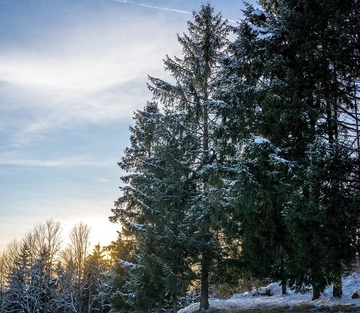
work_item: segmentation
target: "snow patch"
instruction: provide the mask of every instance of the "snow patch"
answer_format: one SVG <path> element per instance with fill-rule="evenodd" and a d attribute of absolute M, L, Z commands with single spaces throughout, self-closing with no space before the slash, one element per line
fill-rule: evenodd
<path fill-rule="evenodd" d="M 265 34 L 260 34 L 256 37 L 258 38 L 256 39 L 263 40 L 271 39 L 274 35 L 273 33 L 267 33 Z"/>
<path fill-rule="evenodd" d="M 259 33 L 266 33 L 267 31 L 267 29 L 263 27 L 261 27 L 251 24 L 249 24 L 250 29 L 254 32 Z"/>
<path fill-rule="evenodd" d="M 251 12 L 253 16 L 254 15 L 261 17 L 262 15 L 266 16 L 266 13 L 263 11 L 259 9 L 256 9 Z"/>
<path fill-rule="evenodd" d="M 269 284 L 268 286 L 259 288 L 255 290 L 238 294 L 234 294 L 231 298 L 226 300 L 214 299 L 210 299 L 210 305 L 212 308 L 225 309 L 231 309 L 238 308 L 239 310 L 254 309 L 267 309 L 286 306 L 293 307 L 304 304 L 311 304 L 317 307 L 331 307 L 337 305 L 354 305 L 360 309 L 360 299 L 352 299 L 351 297 L 354 291 L 360 291 L 360 274 L 354 273 L 349 276 L 343 278 L 342 283 L 343 297 L 339 299 L 332 297 L 332 287 L 330 286 L 326 289 L 318 300 L 311 301 L 312 293 L 310 292 L 303 294 L 292 291 L 288 289 L 285 295 L 282 294 L 281 286 L 279 282 Z M 179 313 L 193 313 L 199 309 L 199 303 L 194 303 L 179 311 Z"/>
<path fill-rule="evenodd" d="M 263 137 L 259 136 L 254 136 L 254 143 L 256 144 L 260 144 L 258 145 L 263 144 L 269 143 L 271 142 L 267 139 Z"/>

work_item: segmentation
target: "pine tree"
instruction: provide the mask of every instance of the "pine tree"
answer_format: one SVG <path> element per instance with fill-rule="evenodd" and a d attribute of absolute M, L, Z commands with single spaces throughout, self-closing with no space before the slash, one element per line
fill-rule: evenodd
<path fill-rule="evenodd" d="M 224 149 L 227 153 L 223 174 L 228 187 L 224 189 L 224 197 L 228 200 L 229 206 L 226 219 L 231 221 L 226 229 L 228 237 L 237 236 L 241 243 L 240 257 L 245 271 L 257 278 L 270 278 L 282 281 L 283 292 L 286 292 L 287 238 L 284 216 L 286 205 L 286 195 L 289 190 L 286 180 L 293 169 L 294 163 L 289 157 L 292 137 L 295 142 L 297 138 L 289 133 L 301 126 L 301 115 L 297 116 L 298 110 L 289 107 L 286 102 L 282 103 L 280 98 L 285 97 L 283 89 L 285 87 L 281 38 L 278 22 L 272 11 L 267 12 L 248 5 L 245 11 L 245 18 L 236 30 L 237 39 L 230 47 L 231 57 L 224 60 L 224 76 L 227 86 L 220 94 L 223 101 L 218 107 L 223 127 L 228 133 L 229 140 L 224 141 Z M 239 233 L 235 234 L 232 229 L 234 224 Z"/>
<path fill-rule="evenodd" d="M 127 296 L 126 283 L 129 279 L 129 272 L 127 271 L 126 262 L 131 263 L 135 262 L 134 259 L 134 254 L 136 250 L 136 242 L 135 237 L 125 236 L 119 232 L 117 240 L 111 243 L 107 248 L 110 254 L 113 265 L 111 272 L 111 278 L 109 284 L 111 288 L 108 295 L 110 300 L 111 306 L 116 309 L 122 311 L 131 309 L 131 307 L 127 301 Z"/>
<path fill-rule="evenodd" d="M 177 306 L 178 298 L 185 295 L 188 286 L 193 276 L 193 272 L 190 266 L 193 264 L 192 237 L 194 231 L 187 221 L 189 210 L 194 192 L 194 185 L 191 178 L 192 172 L 190 167 L 191 163 L 186 157 L 186 152 L 190 150 L 194 145 L 192 138 L 183 128 L 175 125 L 178 122 L 177 117 L 165 111 L 159 122 L 159 127 L 162 135 L 161 144 L 156 148 L 156 152 L 153 164 L 155 177 L 152 187 L 153 196 L 155 200 L 153 205 L 158 208 L 160 213 L 152 227 L 152 246 L 150 255 L 150 259 L 155 260 L 157 264 L 161 267 L 161 279 L 164 285 L 164 292 L 171 294 L 173 305 L 173 312 L 177 312 Z M 169 249 L 173 252 L 168 254 Z"/>
<path fill-rule="evenodd" d="M 121 179 L 128 185 L 122 188 L 123 195 L 117 202 L 111 220 L 122 222 L 124 234 L 134 234 L 138 243 L 136 263 L 128 265 L 133 275 L 133 286 L 146 283 L 153 284 L 141 290 L 151 290 L 161 295 L 165 291 L 172 293 L 175 311 L 177 295 L 185 291 L 191 275 L 191 266 L 195 262 L 200 262 L 201 274 L 201 309 L 208 309 L 208 287 L 210 270 L 218 245 L 212 215 L 215 209 L 214 201 L 211 197 L 211 184 L 215 173 L 213 163 L 216 158 L 211 129 L 216 122 L 211 107 L 216 88 L 218 88 L 217 74 L 219 64 L 218 59 L 223 53 L 228 29 L 220 14 L 213 16 L 214 9 L 209 5 L 203 5 L 199 13 L 193 13 L 195 22 L 188 22 L 189 35 L 177 36 L 183 48 L 184 59 L 166 57 L 165 66 L 175 80 L 175 84 L 168 83 L 160 79 L 149 77 L 150 81 L 149 88 L 153 94 L 154 100 L 159 102 L 164 108 L 164 113 L 160 115 L 155 102 L 149 103 L 144 111 L 138 111 L 135 116 L 136 122 L 135 127 L 131 128 L 131 148 L 126 149 L 120 167 L 129 174 Z M 170 256 L 165 252 L 172 247 L 175 255 Z"/>
<path fill-rule="evenodd" d="M 181 128 L 175 129 L 172 121 L 173 117 L 159 114 L 156 103 L 152 102 L 147 104 L 145 111 L 138 111 L 135 115 L 136 125 L 131 129 L 132 133 L 131 139 L 132 147 L 125 150 L 125 155 L 119 164 L 129 174 L 122 178 L 128 185 L 123 188 L 123 195 L 117 203 L 117 208 L 112 211 L 116 214 L 110 218 L 114 221 L 120 220 L 123 225 L 123 232 L 125 236 L 134 237 L 137 243 L 137 247 L 132 253 L 132 259 L 123 259 L 121 268 L 129 278 L 126 283 L 129 304 L 139 309 L 157 304 L 159 308 L 163 305 L 165 293 L 170 293 L 173 298 L 173 307 L 176 312 L 177 297 L 185 294 L 192 273 L 188 256 L 187 226 L 183 223 L 186 214 L 187 200 L 191 191 L 189 183 L 187 162 L 184 158 L 184 153 L 187 149 L 183 142 L 179 145 L 179 141 L 184 135 Z M 172 249 L 173 253 L 169 254 L 168 250 Z"/>
<path fill-rule="evenodd" d="M 340 278 L 346 267 L 340 264 L 350 264 L 354 256 L 353 246 L 356 236 L 356 211 L 354 207 L 357 197 L 357 192 L 350 178 L 353 174 L 352 150 L 348 140 L 348 130 L 343 122 L 347 119 L 343 114 L 345 107 L 352 106 L 351 93 L 353 82 L 357 40 L 353 36 L 353 23 L 359 23 L 353 19 L 355 1 L 344 2 L 336 1 L 328 2 L 320 1 L 303 1 L 300 5 L 284 0 L 283 15 L 283 23 L 288 30 L 289 46 L 296 47 L 297 55 L 291 62 L 301 75 L 293 85 L 297 88 L 299 100 L 307 104 L 311 135 L 306 146 L 302 164 L 302 187 L 299 195 L 306 201 L 298 208 L 292 207 L 302 221 L 308 220 L 311 227 L 307 227 L 307 239 L 300 236 L 295 241 L 305 240 L 301 244 L 304 254 L 306 250 L 311 261 L 310 274 L 313 287 L 313 298 L 317 298 L 327 283 L 335 283 L 334 296 L 341 296 Z M 320 265 L 325 258 L 330 265 Z M 302 224 L 290 221 L 291 227 Z M 303 263 L 299 260 L 298 267 L 304 268 Z M 336 216 L 336 227 L 332 222 Z M 292 75 L 296 78 L 296 73 L 292 70 Z M 327 172 L 322 171 L 326 168 Z"/>
<path fill-rule="evenodd" d="M 48 266 L 49 254 L 47 250 L 44 250 L 40 255 L 40 257 L 35 260 L 29 272 L 30 274 L 30 278 L 29 287 L 27 291 L 27 294 L 32 303 L 31 306 L 33 312 L 54 312 L 56 309 L 56 304 L 54 300 L 56 296 L 57 286 L 58 288 L 58 282 L 56 277 L 49 275 Z"/>
<path fill-rule="evenodd" d="M 161 294 L 163 287 L 160 279 L 155 280 L 150 277 L 151 273 L 158 272 L 156 276 L 160 276 L 161 268 L 155 264 L 150 265 L 146 264 L 146 260 L 152 261 L 149 257 L 150 250 L 153 245 L 153 227 L 159 214 L 159 208 L 154 205 L 155 198 L 152 189 L 155 182 L 154 169 L 153 165 L 156 147 L 162 135 L 157 136 L 157 122 L 159 118 L 159 111 L 155 103 L 149 102 L 143 111 L 138 111 L 134 114 L 135 126 L 130 128 L 131 134 L 130 140 L 132 145 L 125 150 L 125 154 L 119 164 L 120 168 L 126 172 L 126 175 L 121 178 L 125 186 L 121 187 L 122 195 L 116 203 L 116 208 L 112 210 L 113 214 L 110 220 L 114 222 L 119 221 L 122 225 L 122 231 L 125 236 L 132 237 L 136 240 L 137 246 L 132 255 L 131 261 L 123 260 L 123 266 L 122 267 L 129 279 L 126 283 L 127 291 L 123 293 L 123 297 L 127 303 L 137 309 L 150 309 L 154 304 L 154 300 L 158 294 Z"/>
<path fill-rule="evenodd" d="M 105 254 L 106 250 L 99 245 L 101 244 L 97 244 L 93 249 L 93 251 L 86 259 L 84 273 L 84 278 L 86 282 L 85 293 L 84 297 L 87 304 L 86 307 L 87 312 L 97 312 L 104 313 L 109 312 L 110 308 L 109 299 L 108 301 L 107 295 L 109 291 L 110 273 L 110 263 Z"/>
<path fill-rule="evenodd" d="M 294 275 L 304 284 L 312 284 L 315 299 L 329 281 L 339 284 L 339 273 L 345 270 L 338 264 L 348 264 L 352 261 L 356 223 L 354 204 L 357 198 L 357 192 L 351 178 L 354 174 L 352 151 L 348 141 L 349 133 L 355 134 L 344 122 L 351 114 L 346 117 L 338 112 L 346 112 L 345 106 L 353 107 L 351 83 L 355 79 L 352 68 L 356 68 L 356 40 L 354 36 L 354 2 L 349 1 L 343 8 L 339 2 L 309 1 L 260 1 L 265 10 L 254 9 L 250 4 L 245 11 L 245 19 L 238 29 L 239 38 L 232 46 L 232 57 L 225 61 L 225 77 L 230 88 L 221 94 L 225 104 L 221 104 L 220 111 L 226 129 L 230 130 L 230 140 L 227 147 L 233 156 L 229 166 L 236 175 L 231 180 L 230 197 L 241 212 L 233 211 L 234 218 L 241 221 L 242 251 L 252 272 L 261 276 L 269 271 L 266 262 L 288 264 L 287 277 Z M 339 214 L 339 210 L 346 213 L 328 242 L 333 216 Z M 273 234 L 282 241 L 274 240 L 284 253 L 278 254 L 271 252 Z M 341 165 L 342 175 L 338 171 L 340 167 L 328 168 L 327 176 L 322 169 L 336 162 Z M 261 136 L 261 145 L 253 145 L 255 136 Z M 324 258 L 333 264 L 332 269 L 322 263 Z M 330 223 L 325 232 L 319 232 L 325 222 Z M 258 221 L 256 233 L 251 233 L 252 228 Z M 350 182 L 352 187 L 347 189 L 343 186 Z M 304 266 L 304 257 L 308 260 L 308 267 Z M 345 51 L 347 57 L 338 57 Z M 316 149 L 322 151 L 324 155 L 316 153 Z M 329 250 L 335 257 L 329 258 Z M 296 264 L 298 272 L 290 264 Z M 258 259 L 266 260 L 259 265 Z M 333 201 L 322 201 L 328 197 Z M 236 200 L 235 193 L 241 194 Z M 342 41 L 348 40 L 349 46 Z M 259 253 L 265 253 L 260 259 Z"/>
<path fill-rule="evenodd" d="M 27 292 L 29 292 L 31 276 L 30 270 L 32 265 L 32 260 L 30 254 L 30 249 L 26 242 L 24 242 L 19 245 L 19 249 L 18 253 L 15 257 L 12 267 L 9 272 L 8 283 L 8 288 L 5 294 L 5 306 L 6 311 L 11 312 L 31 312 L 32 308 L 32 302 L 31 295 Z"/>
<path fill-rule="evenodd" d="M 183 58 L 176 57 L 172 59 L 167 56 L 164 62 L 165 68 L 175 80 L 174 84 L 168 83 L 160 79 L 150 77 L 150 83 L 149 87 L 155 98 L 164 106 L 168 113 L 178 117 L 176 127 L 182 127 L 194 144 L 185 154 L 185 158 L 191 163 L 191 175 L 192 185 L 196 188 L 189 211 L 187 222 L 194 229 L 198 229 L 193 238 L 197 243 L 193 248 L 200 263 L 200 272 L 201 290 L 200 309 L 209 309 L 208 297 L 209 277 L 213 261 L 218 254 L 219 243 L 216 237 L 217 228 L 214 217 L 217 208 L 214 200 L 211 196 L 212 184 L 216 181 L 215 166 L 217 157 L 213 131 L 217 122 L 213 110 L 216 91 L 219 87 L 219 60 L 224 54 L 224 49 L 227 43 L 228 27 L 220 14 L 214 15 L 214 8 L 208 4 L 202 6 L 199 12 L 193 12 L 194 22 L 188 22 L 189 35 L 178 36 L 178 40 L 183 48 Z"/>

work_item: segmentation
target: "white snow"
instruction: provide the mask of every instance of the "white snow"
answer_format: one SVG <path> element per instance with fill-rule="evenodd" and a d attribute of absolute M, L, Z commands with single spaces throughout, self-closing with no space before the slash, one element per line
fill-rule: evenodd
<path fill-rule="evenodd" d="M 269 143 L 271 142 L 267 139 L 263 137 L 259 136 L 254 136 L 254 143 L 258 144 L 262 144 Z"/>
<path fill-rule="evenodd" d="M 258 33 L 267 33 L 267 29 L 263 27 L 261 27 L 251 24 L 249 24 L 249 26 L 253 32 Z"/>
<path fill-rule="evenodd" d="M 277 283 L 273 283 L 267 286 L 252 291 L 234 295 L 229 299 L 225 300 L 215 299 L 210 299 L 210 305 L 212 308 L 227 309 L 269 309 L 277 307 L 293 307 L 304 304 L 313 305 L 317 307 L 331 307 L 335 305 L 354 305 L 358 307 L 360 313 L 360 299 L 352 299 L 351 297 L 354 291 L 357 291 L 360 295 L 360 274 L 354 273 L 349 276 L 344 277 L 342 281 L 343 285 L 343 295 L 341 299 L 333 298 L 332 295 L 332 288 L 330 285 L 318 300 L 311 301 L 312 296 L 311 292 L 303 294 L 296 293 L 288 289 L 288 294 L 284 295 L 281 294 L 281 286 Z M 179 311 L 179 313 L 191 313 L 199 309 L 199 303 L 195 303 Z M 273 294 L 271 297 L 264 294 Z"/>
<path fill-rule="evenodd" d="M 118 262 L 122 264 L 125 268 L 126 267 L 133 269 L 138 269 L 144 267 L 141 265 L 132 263 L 124 260 L 118 259 Z"/>
<path fill-rule="evenodd" d="M 256 9 L 251 12 L 253 15 L 260 16 L 265 15 L 267 14 L 263 11 L 259 9 Z"/>
<path fill-rule="evenodd" d="M 274 160 L 279 163 L 289 163 L 289 161 L 285 159 L 274 154 L 271 155 Z"/>
<path fill-rule="evenodd" d="M 258 38 L 256 39 L 263 40 L 271 39 L 274 35 L 273 33 L 266 33 L 264 34 L 260 34 L 256 37 Z"/>

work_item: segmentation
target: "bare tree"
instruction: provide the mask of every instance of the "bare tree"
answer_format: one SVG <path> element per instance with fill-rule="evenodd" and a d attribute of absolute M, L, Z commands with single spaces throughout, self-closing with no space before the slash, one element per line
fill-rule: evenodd
<path fill-rule="evenodd" d="M 52 218 L 45 222 L 45 224 L 40 224 L 36 226 L 33 231 L 34 242 L 34 246 L 36 250 L 36 255 L 39 256 L 43 254 L 46 250 L 47 255 L 48 255 L 46 267 L 46 271 L 50 274 L 54 268 L 56 257 L 60 250 L 62 242 L 60 223 L 58 222 L 54 222 Z"/>
<path fill-rule="evenodd" d="M 85 311 L 85 304 L 84 297 L 87 284 L 84 272 L 86 259 L 89 254 L 90 244 L 90 227 L 86 224 L 81 222 L 75 225 L 71 230 L 69 236 L 70 241 L 66 249 L 61 252 L 62 265 L 66 274 L 61 279 L 64 288 L 68 289 L 66 292 L 66 298 L 67 306 L 75 309 L 77 313 L 81 313 Z"/>
<path fill-rule="evenodd" d="M 9 271 L 8 253 L 5 249 L 0 255 L 0 312 L 4 312 L 4 299 L 7 283 L 7 279 Z"/>

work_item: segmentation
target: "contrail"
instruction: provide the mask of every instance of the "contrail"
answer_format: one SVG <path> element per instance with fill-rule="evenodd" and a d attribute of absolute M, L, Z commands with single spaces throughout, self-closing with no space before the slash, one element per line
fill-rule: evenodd
<path fill-rule="evenodd" d="M 123 3 L 127 3 L 135 5 L 149 8 L 158 10 L 169 11 L 184 14 L 188 14 L 192 15 L 192 12 L 188 11 L 181 10 L 169 8 L 163 7 L 154 6 L 141 3 L 134 3 L 133 1 L 125 0 L 114 0 L 112 1 Z M 231 19 L 227 21 L 234 24 L 237 24 L 237 21 Z"/>
<path fill-rule="evenodd" d="M 158 10 L 169 11 L 184 14 L 192 14 L 192 12 L 175 9 L 162 7 L 154 6 L 141 3 L 134 3 L 133 1 L 125 0 L 114 0 L 112 1 L 123 3 L 128 3 L 136 5 L 141 6 Z"/>
<path fill-rule="evenodd" d="M 192 14 L 192 12 L 179 10 L 175 9 L 160 7 L 154 6 L 143 4 L 142 3 L 137 5 L 141 6 L 146 7 L 154 9 L 161 10 L 169 11 L 185 14 Z"/>

